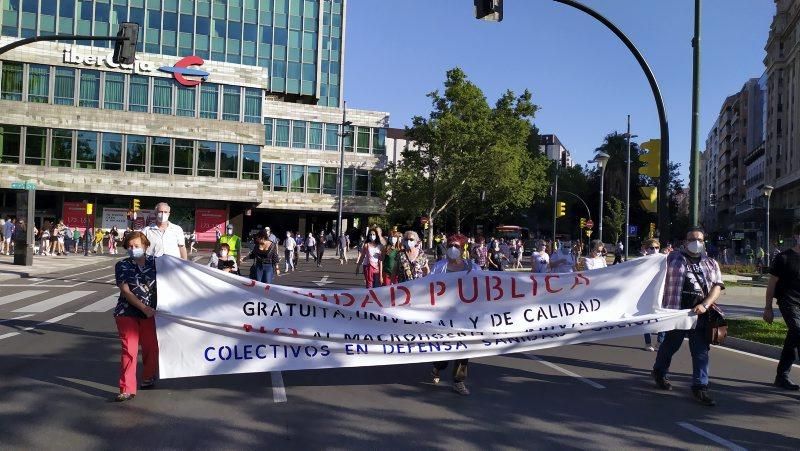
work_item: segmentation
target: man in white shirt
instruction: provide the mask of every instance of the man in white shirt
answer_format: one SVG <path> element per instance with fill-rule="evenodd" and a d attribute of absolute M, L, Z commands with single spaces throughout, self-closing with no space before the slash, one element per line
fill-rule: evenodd
<path fill-rule="evenodd" d="M 536 250 L 531 254 L 532 268 L 532 273 L 547 273 L 550 260 L 550 256 L 546 251 L 546 246 L 544 240 L 539 240 L 536 244 Z"/>
<path fill-rule="evenodd" d="M 287 231 L 286 234 L 286 238 L 284 242 L 285 256 L 285 272 L 287 273 L 295 270 L 294 263 L 294 255 L 297 245 L 295 240 L 293 237 L 291 232 Z"/>
<path fill-rule="evenodd" d="M 317 243 L 312 233 L 309 233 L 307 238 L 305 242 L 306 256 L 306 262 L 309 262 L 309 255 L 314 255 L 316 260 L 316 247 Z"/>
<path fill-rule="evenodd" d="M 150 242 L 150 245 L 147 250 L 147 254 L 157 257 L 164 255 L 169 255 L 187 260 L 187 251 L 185 245 L 185 238 L 184 233 L 181 227 L 175 224 L 169 222 L 170 207 L 166 202 L 161 202 L 155 205 L 154 211 L 156 216 L 156 223 L 145 228 L 144 231 L 145 235 Z"/>
<path fill-rule="evenodd" d="M 551 256 L 550 263 L 550 273 L 570 273 L 574 271 L 575 263 L 576 263 L 575 258 L 572 253 L 572 247 L 571 243 L 562 243 L 560 249 Z"/>

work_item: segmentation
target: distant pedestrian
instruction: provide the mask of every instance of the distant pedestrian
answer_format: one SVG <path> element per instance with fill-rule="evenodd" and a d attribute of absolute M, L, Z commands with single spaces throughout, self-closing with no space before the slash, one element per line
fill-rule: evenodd
<path fill-rule="evenodd" d="M 339 256 L 340 264 L 348 264 L 348 257 L 347 253 L 350 245 L 350 240 L 346 233 L 343 230 L 341 234 L 338 238 L 338 252 Z"/>
<path fill-rule="evenodd" d="M 6 255 L 11 255 L 12 251 L 13 243 L 12 237 L 13 237 L 15 227 L 13 218 L 9 215 L 6 219 L 3 225 L 3 234 L 2 253 Z"/>
<path fill-rule="evenodd" d="M 800 386 L 790 380 L 789 375 L 791 368 L 797 357 L 800 350 L 800 223 L 796 223 L 793 228 L 793 237 L 795 241 L 795 246 L 780 253 L 773 261 L 766 293 L 766 303 L 763 314 L 763 319 L 768 323 L 772 323 L 774 317 L 772 303 L 775 298 L 788 330 L 784 342 L 774 382 L 775 386 L 789 390 L 800 390 Z"/>
<path fill-rule="evenodd" d="M 295 252 L 297 247 L 297 243 L 293 237 L 291 232 L 286 232 L 286 239 L 284 240 L 285 266 L 285 272 L 287 273 L 295 270 L 294 262 L 295 258 Z"/>
<path fill-rule="evenodd" d="M 317 240 L 317 244 L 316 263 L 317 267 L 321 267 L 324 253 L 326 245 L 325 233 L 321 231 Z"/>
<path fill-rule="evenodd" d="M 241 255 L 242 244 L 241 243 L 241 237 L 235 234 L 233 224 L 229 223 L 226 228 L 226 234 L 219 238 L 219 244 L 228 244 L 230 248 L 230 253 L 233 258 L 236 259 Z"/>
<path fill-rule="evenodd" d="M 219 247 L 217 258 L 213 259 L 208 265 L 222 271 L 235 274 L 239 274 L 239 270 L 236 259 L 230 255 L 230 246 L 226 243 L 221 243 Z"/>
<path fill-rule="evenodd" d="M 722 251 L 722 264 L 725 265 L 729 265 L 729 249 L 726 247 L 724 247 Z"/>
<path fill-rule="evenodd" d="M 309 232 L 305 241 L 306 262 L 309 262 L 309 256 L 313 256 L 316 262 L 316 247 L 317 243 L 315 237 L 314 239 L 313 233 Z"/>
<path fill-rule="evenodd" d="M 188 254 L 197 253 L 196 245 L 197 243 L 197 234 L 196 230 L 193 230 L 189 237 L 189 249 Z"/>
<path fill-rule="evenodd" d="M 73 230 L 72 238 L 73 240 L 73 252 L 74 254 L 78 254 L 78 250 L 79 244 L 81 240 L 81 232 L 79 228 L 75 227 Z"/>
<path fill-rule="evenodd" d="M 359 257 L 356 263 L 356 275 L 358 272 L 358 267 L 361 266 L 364 277 L 366 289 L 381 286 L 381 278 L 380 267 L 382 255 L 382 247 L 379 243 L 376 230 L 374 228 L 369 230 L 366 242 L 361 249 Z"/>
<path fill-rule="evenodd" d="M 49 255 L 50 247 L 50 226 L 49 221 L 44 221 L 42 229 L 40 232 L 40 255 Z"/>
<path fill-rule="evenodd" d="M 119 237 L 119 233 L 116 227 L 117 226 L 113 226 L 109 232 L 108 239 L 108 250 L 110 255 L 117 255 L 117 238 Z"/>
<path fill-rule="evenodd" d="M 667 376 L 673 356 L 683 344 L 684 339 L 688 336 L 693 368 L 692 392 L 696 401 L 707 406 L 717 405 L 708 392 L 709 356 L 710 345 L 706 330 L 708 318 L 707 312 L 718 299 L 724 287 L 719 265 L 704 253 L 704 232 L 698 228 L 691 228 L 687 233 L 683 249 L 670 253 L 667 259 L 667 270 L 662 303 L 663 308 L 676 310 L 691 309 L 697 316 L 697 323 L 694 329 L 677 329 L 667 331 L 663 342 L 658 351 L 653 368 L 652 375 L 658 388 L 671 391 L 672 386 Z"/>
<path fill-rule="evenodd" d="M 535 249 L 531 256 L 531 260 L 532 264 L 531 271 L 533 273 L 547 273 L 550 260 L 550 257 L 546 251 L 546 243 L 542 240 L 538 240 L 535 245 Z"/>
<path fill-rule="evenodd" d="M 487 259 L 487 269 L 491 271 L 504 271 L 506 265 L 508 261 L 507 255 L 501 250 L 501 246 L 499 241 L 494 241 L 493 247 L 489 249 Z"/>
<path fill-rule="evenodd" d="M 487 269 L 488 259 L 488 249 L 484 237 L 479 237 L 477 244 L 473 249 L 471 253 L 473 259 L 479 267 L 483 270 Z"/>
<path fill-rule="evenodd" d="M 615 247 L 614 252 L 614 258 L 613 265 L 615 265 L 622 262 L 624 247 L 623 243 L 620 240 Z"/>
<path fill-rule="evenodd" d="M 399 253 L 402 249 L 401 242 L 402 234 L 394 230 L 389 237 L 387 245 L 383 249 L 383 254 L 379 266 L 383 286 L 393 285 L 399 282 L 399 270 L 398 259 Z"/>
<path fill-rule="evenodd" d="M 550 263 L 549 265 L 551 273 L 572 273 L 575 269 L 576 260 L 575 255 L 573 255 L 571 242 L 560 243 L 557 251 L 550 256 Z"/>

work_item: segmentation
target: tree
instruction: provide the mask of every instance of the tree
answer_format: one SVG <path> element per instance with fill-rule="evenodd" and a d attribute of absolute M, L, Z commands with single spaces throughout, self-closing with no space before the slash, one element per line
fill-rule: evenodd
<path fill-rule="evenodd" d="M 605 201 L 605 208 L 608 215 L 604 215 L 604 232 L 611 235 L 611 243 L 617 243 L 622 233 L 625 222 L 625 208 L 624 203 L 614 196 L 610 196 L 610 201 Z"/>
<path fill-rule="evenodd" d="M 529 205 L 534 196 L 543 196 L 546 190 L 545 164 L 528 153 L 526 146 L 531 129 L 530 120 L 538 108 L 531 101 L 532 96 L 527 90 L 519 96 L 507 90 L 492 108 L 479 88 L 467 79 L 466 75 L 459 67 L 447 71 L 443 94 L 436 91 L 428 94 L 433 108 L 426 119 L 415 115 L 405 134 L 414 145 L 403 151 L 403 159 L 397 166 L 390 169 L 390 191 L 388 207 L 391 216 L 398 212 L 422 214 L 428 218 L 429 227 L 428 244 L 432 245 L 434 226 L 438 217 L 449 209 L 455 210 L 457 227 L 463 215 L 481 211 L 493 214 Z"/>

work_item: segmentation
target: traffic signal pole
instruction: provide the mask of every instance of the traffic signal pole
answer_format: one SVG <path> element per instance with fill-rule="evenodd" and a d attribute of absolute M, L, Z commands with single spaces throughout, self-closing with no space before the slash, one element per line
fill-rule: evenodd
<path fill-rule="evenodd" d="M 699 185 L 700 155 L 698 137 L 699 118 L 700 76 L 699 72 L 700 68 L 700 28 L 701 0 L 695 0 L 694 35 L 692 42 L 693 52 L 693 77 L 692 100 L 691 139 L 690 174 L 690 195 L 689 200 L 690 208 L 689 213 L 691 226 L 695 227 L 699 226 Z"/>
<path fill-rule="evenodd" d="M 558 213 L 557 210 L 558 180 L 559 164 L 559 160 L 554 160 L 554 174 L 553 197 L 553 221 L 552 244 L 552 249 L 555 253 L 556 233 L 556 222 Z"/>

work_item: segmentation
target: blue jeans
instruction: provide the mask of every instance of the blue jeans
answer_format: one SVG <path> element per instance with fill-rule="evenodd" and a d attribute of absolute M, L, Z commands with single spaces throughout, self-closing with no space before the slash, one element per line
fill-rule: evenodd
<path fill-rule="evenodd" d="M 670 366 L 673 355 L 679 350 L 685 337 L 688 336 L 693 368 L 692 381 L 692 389 L 707 387 L 709 374 L 709 353 L 710 345 L 707 340 L 705 333 L 705 329 L 698 319 L 698 328 L 687 330 L 673 330 L 665 332 L 664 340 L 659 348 L 653 368 L 654 372 L 662 376 L 666 377 Z"/>
<path fill-rule="evenodd" d="M 253 264 L 250 270 L 250 278 L 259 282 L 271 284 L 273 279 L 274 273 L 274 268 L 270 265 L 263 265 Z"/>
<path fill-rule="evenodd" d="M 644 340 L 646 345 L 651 346 L 652 342 L 651 334 L 647 333 L 649 334 L 644 334 Z M 664 336 L 665 332 L 659 332 L 657 335 L 657 342 L 660 346 L 662 344 L 664 340 Z"/>

